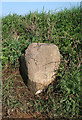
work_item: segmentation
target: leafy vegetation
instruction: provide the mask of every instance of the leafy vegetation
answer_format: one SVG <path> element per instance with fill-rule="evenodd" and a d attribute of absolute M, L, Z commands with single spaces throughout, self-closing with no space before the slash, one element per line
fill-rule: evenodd
<path fill-rule="evenodd" d="M 25 50 L 28 46 L 30 44 L 34 42 L 41 43 L 52 43 L 58 46 L 59 50 L 61 54 L 61 62 L 60 67 L 58 71 L 57 78 L 57 83 L 53 83 L 53 85 L 50 85 L 44 94 L 44 97 L 39 98 L 32 101 L 31 100 L 32 107 L 35 107 L 34 111 L 39 111 L 41 114 L 46 113 L 49 117 L 53 118 L 57 116 L 64 117 L 77 117 L 79 116 L 81 111 L 80 104 L 81 104 L 80 100 L 81 86 L 80 88 L 81 76 L 81 47 L 82 49 L 81 42 L 82 38 L 81 37 L 81 31 L 80 24 L 81 20 L 80 16 L 81 16 L 80 8 L 79 7 L 75 8 L 71 8 L 70 10 L 65 9 L 57 13 L 54 12 L 52 13 L 43 11 L 40 13 L 37 11 L 33 13 L 30 12 L 30 14 L 23 16 L 15 14 L 12 15 L 10 14 L 2 19 L 2 69 L 3 67 L 4 69 L 7 64 L 11 67 L 13 64 L 15 69 L 19 63 L 18 60 L 21 55 Z"/>

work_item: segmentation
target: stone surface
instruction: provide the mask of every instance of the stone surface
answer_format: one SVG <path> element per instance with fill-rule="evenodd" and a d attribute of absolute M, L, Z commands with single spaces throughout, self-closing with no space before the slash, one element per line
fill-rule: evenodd
<path fill-rule="evenodd" d="M 59 50 L 57 46 L 53 44 L 43 43 L 32 43 L 32 45 L 31 43 L 27 49 L 26 48 L 25 54 L 25 58 L 27 69 L 27 73 L 24 70 L 25 74 L 27 74 L 28 77 L 28 81 L 27 86 L 36 94 L 40 93 L 40 91 L 41 91 L 52 82 L 55 78 L 56 70 L 58 69 L 60 62 L 60 54 Z"/>

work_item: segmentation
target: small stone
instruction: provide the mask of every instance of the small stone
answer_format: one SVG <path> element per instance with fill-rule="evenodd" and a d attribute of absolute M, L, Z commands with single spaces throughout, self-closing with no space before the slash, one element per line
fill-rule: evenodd
<path fill-rule="evenodd" d="M 42 92 L 42 90 L 38 90 L 35 94 L 36 95 Z"/>

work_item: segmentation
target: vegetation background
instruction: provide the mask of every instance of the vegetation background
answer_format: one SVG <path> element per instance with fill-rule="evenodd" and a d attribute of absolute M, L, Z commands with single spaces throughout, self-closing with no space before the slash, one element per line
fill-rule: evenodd
<path fill-rule="evenodd" d="M 3 91 L 2 95 L 3 99 L 3 106 L 6 110 L 4 111 L 6 111 L 3 115 L 3 117 L 11 117 L 13 116 L 9 113 L 12 111 L 16 111 L 16 110 L 25 112 L 22 114 L 27 114 L 31 112 L 33 118 L 35 113 L 42 115 L 49 118 L 61 118 L 66 117 L 71 119 L 78 118 L 80 119 L 81 115 L 81 88 L 80 84 L 82 79 L 81 72 L 82 67 L 81 64 L 81 47 L 82 49 L 81 42 L 82 38 L 81 33 L 81 20 L 82 10 L 80 7 L 74 8 L 74 7 L 69 10 L 65 9 L 57 13 L 49 11 L 47 14 L 44 10 L 40 13 L 39 14 L 38 11 L 33 12 L 35 13 L 30 12 L 30 14 L 23 16 L 15 14 L 11 15 L 10 13 L 8 16 L 2 18 L 2 53 L 1 60 L 2 58 L 3 86 Z M 30 44 L 35 42 L 40 43 L 52 43 L 58 46 L 59 50 L 61 54 L 61 63 L 58 71 L 57 72 L 56 83 L 54 82 L 50 85 L 48 87 L 41 95 L 32 97 L 34 96 L 33 95 L 29 97 L 29 101 L 28 103 L 27 93 L 31 94 L 28 90 L 28 92 L 22 91 L 23 86 L 24 86 L 24 90 L 26 90 L 21 77 L 20 73 L 15 74 L 17 73 L 16 72 L 19 68 L 19 60 L 20 56 L 24 53 L 25 50 L 29 45 Z M 20 84 L 16 86 L 16 83 L 21 81 L 21 87 Z M 20 89 L 20 92 L 16 92 Z M 24 100 L 22 99 L 25 98 Z"/>

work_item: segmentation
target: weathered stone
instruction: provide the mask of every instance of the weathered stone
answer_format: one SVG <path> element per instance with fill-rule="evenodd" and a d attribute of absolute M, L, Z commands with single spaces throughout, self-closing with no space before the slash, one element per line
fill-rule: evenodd
<path fill-rule="evenodd" d="M 59 50 L 57 46 L 53 44 L 43 43 L 32 43 L 32 45 L 31 43 L 27 49 L 26 48 L 25 55 L 25 59 L 28 72 L 27 71 L 28 81 L 27 85 L 34 93 L 38 94 L 39 93 L 47 86 L 55 79 L 56 70 L 58 69 L 60 62 L 60 55 Z"/>

